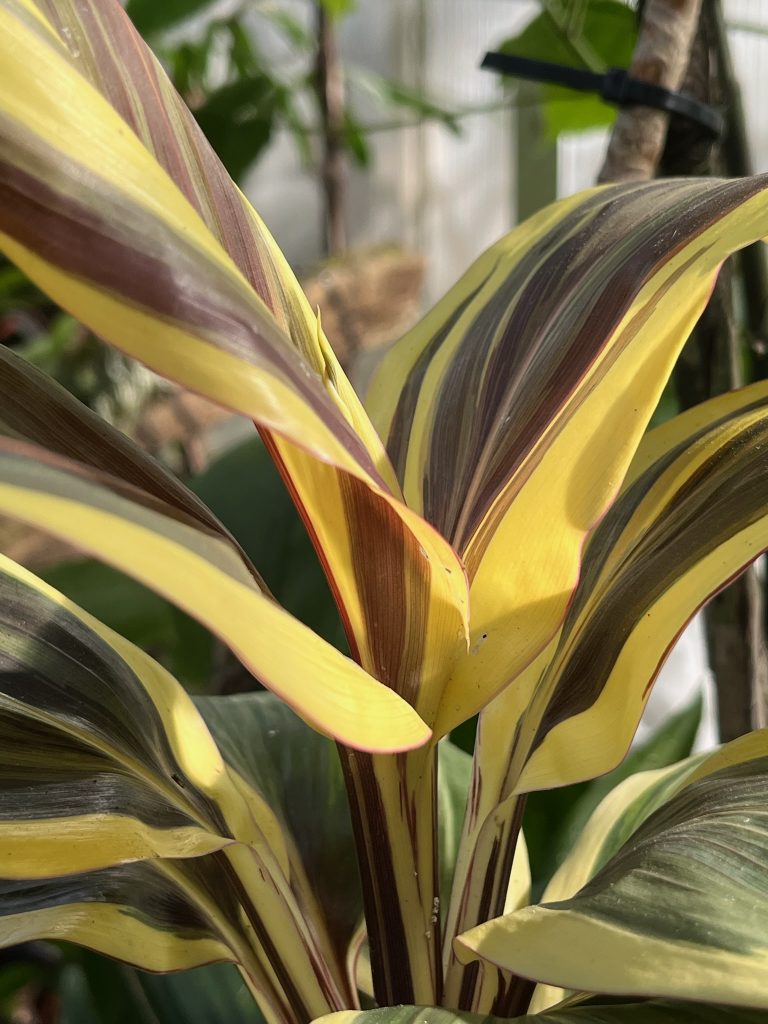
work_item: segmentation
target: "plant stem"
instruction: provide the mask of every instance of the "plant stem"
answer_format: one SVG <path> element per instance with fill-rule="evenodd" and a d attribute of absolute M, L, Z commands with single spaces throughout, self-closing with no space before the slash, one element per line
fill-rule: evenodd
<path fill-rule="evenodd" d="M 645 0 L 639 34 L 629 73 L 633 78 L 662 86 L 671 90 L 678 90 L 684 78 L 701 7 L 701 0 Z M 620 109 L 610 140 L 605 160 L 598 181 L 603 182 L 651 179 L 654 175 L 663 150 L 668 124 L 668 113 L 639 105 Z"/>
<path fill-rule="evenodd" d="M 227 869 L 228 878 L 252 930 L 254 948 L 260 952 L 264 967 L 272 977 L 273 985 L 290 1008 L 293 1024 L 307 1024 L 318 1016 L 346 1008 L 349 997 L 343 981 L 334 976 L 333 965 L 327 961 L 317 947 L 310 924 L 305 918 L 286 877 L 274 859 L 242 844 L 232 844 L 219 855 L 221 864 Z"/>
<path fill-rule="evenodd" d="M 439 902 L 437 880 L 437 753 L 434 745 L 404 755 L 374 756 L 340 747 L 360 866 L 375 997 L 379 1005 L 416 1004 L 438 1005 L 442 987 Z"/>
<path fill-rule="evenodd" d="M 343 143 L 344 113 L 344 91 L 343 70 L 339 53 L 337 33 L 333 19 L 326 11 L 322 4 L 317 4 L 317 39 L 318 43 L 316 69 L 317 92 L 321 117 L 322 156 L 321 163 L 321 176 L 324 198 L 323 227 L 326 255 L 333 256 L 343 253 L 347 249 L 346 212 L 346 167 Z"/>
<path fill-rule="evenodd" d="M 479 1013 L 491 1013 L 493 1007 L 514 985 L 516 979 L 506 976 L 503 993 L 497 984 L 483 985 L 478 962 L 463 967 L 455 957 L 452 948 L 453 939 L 464 931 L 504 913 L 507 891 L 523 818 L 525 798 L 505 798 L 500 793 L 501 798 L 491 813 L 479 821 L 470 795 L 456 865 L 449 915 L 445 929 L 444 954 L 446 969 L 444 1006 Z M 479 769 L 475 758 L 472 793 L 479 781 Z"/>

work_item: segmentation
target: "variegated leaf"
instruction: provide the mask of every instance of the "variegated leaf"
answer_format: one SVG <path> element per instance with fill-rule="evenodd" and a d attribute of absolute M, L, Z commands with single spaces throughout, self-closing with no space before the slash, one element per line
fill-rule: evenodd
<path fill-rule="evenodd" d="M 106 339 L 184 385 L 255 419 L 264 430 L 325 562 L 354 650 L 366 668 L 417 705 L 423 717 L 434 718 L 444 679 L 444 664 L 460 647 L 466 627 L 466 585 L 461 566 L 447 543 L 398 500 L 399 490 L 381 443 L 336 361 L 296 281 L 268 232 L 228 177 L 150 52 L 131 26 L 117 1 L 73 3 L 68 0 L 30 0 L 29 8 L 51 28 L 24 22 L 13 4 L 4 13 L 13 88 L 8 90 L 6 130 L 0 130 L 6 166 L 6 191 L 0 194 L 0 226 L 8 254 L 57 300 Z M 32 67 L 45 65 L 49 83 L 44 92 L 25 81 Z M 432 629 L 408 631 L 408 621 L 430 609 Z M 386 577 L 393 591 L 385 597 L 369 581 Z M 373 618 L 389 628 L 370 629 Z M 66 226 L 66 249 L 59 240 Z M 21 208 L 35 194 L 32 208 Z M 421 678 L 422 694 L 412 683 Z"/>
<path fill-rule="evenodd" d="M 5 346 L 0 346 L 0 436 L 29 441 L 48 451 L 78 462 L 90 468 L 108 473 L 179 511 L 184 517 L 196 520 L 205 531 L 216 533 L 227 539 L 238 552 L 261 588 L 266 590 L 266 586 L 237 543 L 204 503 L 158 462 L 76 399 L 59 384 Z"/>
<path fill-rule="evenodd" d="M 168 598 L 220 636 L 263 683 L 286 700 L 314 726 L 353 746 L 398 749 L 425 742 L 430 732 L 407 703 L 288 614 L 263 593 L 231 545 L 172 508 L 102 472 L 86 472 L 77 463 L 43 452 L 28 443 L 0 440 L 0 510 L 57 535 L 117 567 Z"/>
<path fill-rule="evenodd" d="M 675 639 L 697 608 L 768 546 L 768 386 L 760 383 L 711 401 L 650 433 L 642 445 L 623 492 L 594 531 L 584 554 L 581 576 L 562 628 L 542 653 L 481 715 L 476 754 L 476 777 L 459 860 L 457 884 L 488 897 L 482 908 L 474 901 L 454 902 L 446 941 L 475 923 L 501 914 L 505 886 L 504 859 L 492 854 L 497 843 L 505 844 L 521 811 L 520 794 L 591 778 L 612 769 L 627 752 L 659 667 Z M 462 982 L 463 972 L 452 960 L 448 988 L 453 993 Z"/>
<path fill-rule="evenodd" d="M 151 972 L 175 972 L 218 962 L 235 962 L 246 985 L 269 1020 L 288 1022 L 307 1010 L 294 1005 L 275 984 L 252 924 L 253 913 L 246 913 L 222 856 L 216 854 L 182 861 L 144 861 L 67 876 L 29 880 L 0 880 L 0 945 L 5 947 L 37 939 L 67 940 Z"/>
<path fill-rule="evenodd" d="M 762 382 L 711 401 L 661 428 L 661 438 L 653 431 L 643 444 L 620 497 L 591 536 L 574 598 L 521 724 L 516 757 L 527 761 L 513 787 L 518 793 L 598 776 L 617 765 L 628 749 L 659 668 L 673 643 L 697 609 L 768 546 L 768 386 Z"/>
<path fill-rule="evenodd" d="M 286 837 L 294 844 L 302 865 L 291 873 L 298 896 L 310 906 L 319 903 L 333 946 L 333 954 L 341 964 L 349 954 L 356 964 L 366 938 L 365 928 L 357 929 L 363 910 L 351 824 L 337 747 L 313 731 L 269 693 L 197 699 L 196 703 L 231 769 L 236 772 L 247 800 L 249 792 L 265 800 L 278 815 Z M 446 740 L 438 745 L 438 845 L 442 900 L 448 896 L 470 778 L 471 758 Z M 509 889 L 509 910 L 526 903 L 531 879 L 523 842 Z"/>
<path fill-rule="evenodd" d="M 720 263 L 730 252 L 767 233 L 766 178 L 730 182 L 679 180 L 611 186 L 570 198 L 541 211 L 484 254 L 439 305 L 396 346 L 375 377 L 369 405 L 375 422 L 383 434 L 408 502 L 439 528 L 465 559 L 471 582 L 472 625 L 469 655 L 459 659 L 446 690 L 438 732 L 478 710 L 537 655 L 559 627 L 578 579 L 583 540 L 613 500 L 680 349 L 707 300 Z"/>
<path fill-rule="evenodd" d="M 218 751 L 189 698 L 158 665 L 105 628 L 95 632 L 91 618 L 4 557 L 0 562 L 2 754 L 0 761 L 3 783 L 0 793 L 0 843 L 4 877 L 34 878 L 100 868 L 145 858 L 197 856 L 223 848 L 233 841 L 233 834 L 215 794 L 227 791 L 226 772 Z"/>
<path fill-rule="evenodd" d="M 540 1015 L 536 1014 L 511 1017 L 489 1016 L 435 1007 L 407 1006 L 337 1013 L 321 1019 L 322 1024 L 506 1024 L 622 1024 L 764 1024 L 768 1019 L 763 1011 L 726 1006 L 708 1006 L 692 1003 L 651 1001 L 646 1002 L 600 1005 L 598 1001 L 593 1005 L 557 1010 Z"/>
<path fill-rule="evenodd" d="M 460 561 L 445 540 L 405 505 L 385 451 L 270 235 L 231 182 L 116 0 L 24 0 L 23 7 L 9 0 L 0 7 L 0 37 L 8 87 L 0 106 L 0 245 L 39 285 L 99 335 L 180 383 L 256 420 L 305 519 L 339 605 L 352 653 L 366 671 L 411 702 L 428 725 L 436 719 L 449 664 L 467 642 L 467 583 Z M 375 870 L 387 861 L 404 892 L 400 905 L 414 908 L 405 933 L 420 946 L 431 918 L 434 890 L 429 832 L 412 836 L 401 812 L 405 802 L 425 804 L 416 820 L 430 821 L 434 787 L 416 782 L 432 773 L 416 765 L 407 775 L 378 779 L 379 801 L 360 816 L 385 815 L 394 848 L 389 852 L 362 828 L 363 862 Z M 359 773 L 387 774 L 391 765 L 363 765 L 359 758 L 347 767 L 361 795 L 372 790 Z M 46 67 L 44 87 L 34 69 Z"/>
<path fill-rule="evenodd" d="M 153 971 L 175 971 L 213 962 L 241 959 L 246 964 L 252 957 L 242 933 L 241 911 L 213 857 L 203 857 L 188 861 L 146 861 L 52 878 L 0 881 L 0 945 L 7 946 L 42 938 L 71 941 L 134 965 Z"/>
<path fill-rule="evenodd" d="M 476 927 L 455 940 L 458 956 L 465 961 L 478 957 L 488 963 L 549 984 L 582 991 L 692 999 L 768 1009 L 768 935 L 765 928 L 768 899 L 765 865 L 768 854 L 768 732 L 759 732 L 733 742 L 711 756 L 646 780 L 629 780 L 615 799 L 608 798 L 587 829 L 574 858 L 551 886 L 546 902 Z M 602 867 L 601 861 L 629 831 L 630 836 Z M 597 873 L 573 894 L 564 894 L 598 868 Z M 652 814 L 647 811 L 656 802 L 663 801 Z"/>
<path fill-rule="evenodd" d="M 179 684 L 156 662 L 10 560 L 2 559 L 0 566 L 0 728 L 4 738 L 0 769 L 0 850 L 8 909 L 0 926 L 0 942 L 8 944 L 36 937 L 68 937 L 142 966 L 167 970 L 223 958 L 210 943 L 224 944 L 267 1005 L 286 1002 L 288 1016 L 306 1017 L 348 1004 L 349 992 L 341 971 L 317 951 L 326 944 L 324 923 L 312 902 L 302 902 L 300 885 L 294 891 L 292 841 L 262 795 L 242 785 L 225 764 L 200 714 Z M 179 890 L 212 919 L 212 931 L 203 944 L 192 942 L 188 957 L 178 937 L 151 943 L 140 956 L 142 927 L 109 940 L 122 914 L 130 913 L 130 889 L 143 877 L 157 900 L 163 886 Z M 228 924 L 215 920 L 218 903 L 212 891 L 224 885 L 237 912 Z M 90 915 L 84 905 L 105 903 L 106 909 Z M 183 858 L 206 863 L 198 868 L 185 866 Z M 169 931 L 150 921 L 147 928 Z"/>

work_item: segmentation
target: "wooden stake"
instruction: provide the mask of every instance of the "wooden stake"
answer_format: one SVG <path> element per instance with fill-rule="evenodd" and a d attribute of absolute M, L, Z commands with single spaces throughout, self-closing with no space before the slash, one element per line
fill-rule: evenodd
<path fill-rule="evenodd" d="M 684 78 L 701 8 L 701 0 L 645 0 L 639 35 L 629 72 L 631 77 L 677 91 Z M 604 164 L 599 176 L 599 182 L 646 180 L 654 176 L 664 147 L 669 116 L 666 112 L 646 107 L 632 106 L 620 109 L 610 140 Z"/>

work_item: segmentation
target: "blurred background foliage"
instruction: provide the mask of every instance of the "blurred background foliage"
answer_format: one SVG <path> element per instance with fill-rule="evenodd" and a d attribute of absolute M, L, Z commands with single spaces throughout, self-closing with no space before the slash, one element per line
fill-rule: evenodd
<path fill-rule="evenodd" d="M 515 36 L 501 42 L 498 48 L 501 52 L 537 60 L 543 60 L 602 74 L 610 68 L 629 66 L 637 37 L 637 15 L 631 7 L 616 0 L 591 0 L 587 3 L 563 2 L 559 0 L 540 0 L 541 11 Z M 578 94 L 564 87 L 544 83 L 540 88 L 539 99 L 546 128 L 551 139 L 556 139 L 561 133 L 583 131 L 612 124 L 616 116 L 616 107 L 603 102 L 598 96 L 587 93 Z M 506 87 L 515 90 L 520 87 L 513 82 Z"/>
<path fill-rule="evenodd" d="M 237 432 L 211 445 L 209 434 L 219 420 L 176 394 L 148 371 L 108 348 L 42 294 L 12 265 L 0 263 L 0 340 L 56 378 L 80 400 L 141 443 L 185 478 L 241 543 L 282 605 L 328 640 L 346 651 L 342 628 L 325 578 L 300 520 L 260 440 Z M 127 0 L 127 11 L 160 59 L 232 176 L 240 181 L 282 132 L 290 134 L 306 167 L 320 178 L 328 131 L 318 75 L 319 26 L 335 31 L 354 8 L 354 0 L 323 0 L 319 4 L 257 0 L 223 5 L 216 0 Z M 0 953 L 0 1024 L 254 1024 L 261 1019 L 234 968 L 221 964 L 173 976 L 147 975 L 80 949 L 49 943 L 32 943 Z M 11 524 L 0 522 L 0 547 L 31 563 L 51 584 L 163 663 L 194 693 L 229 693 L 253 688 L 254 681 L 212 635 L 156 594 L 107 566 L 54 547 L 20 546 Z M 540 893 L 595 805 L 618 781 L 635 771 L 667 765 L 690 753 L 700 714 L 698 704 L 677 716 L 607 778 L 529 798 L 525 822 L 536 895 Z M 635 35 L 635 13 L 618 0 L 541 0 L 539 11 L 522 32 L 500 45 L 507 52 L 600 70 L 630 61 Z M 459 133 L 465 111 L 453 110 L 408 84 L 347 64 L 338 142 L 345 160 L 367 168 L 371 159 L 370 135 L 385 118 L 404 117 L 407 124 L 433 120 Z M 610 123 L 615 111 L 595 98 L 546 86 L 537 96 L 550 137 Z M 451 737 L 458 746 L 471 752 L 476 724 L 469 721 Z M 503 103 L 511 107 L 527 94 L 508 88 Z"/>

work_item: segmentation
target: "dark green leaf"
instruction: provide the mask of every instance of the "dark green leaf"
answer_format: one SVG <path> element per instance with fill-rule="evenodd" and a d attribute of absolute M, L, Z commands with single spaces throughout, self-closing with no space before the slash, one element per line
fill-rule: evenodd
<path fill-rule="evenodd" d="M 443 741 L 439 746 L 438 832 L 440 901 L 445 908 L 448 903 L 462 829 L 472 770 L 472 757 L 449 741 Z"/>
<path fill-rule="evenodd" d="M 217 1024 L 263 1024 L 263 1018 L 235 967 L 228 964 L 217 964 L 169 975 L 158 975 L 140 971 L 84 950 L 77 951 L 80 968 L 87 982 L 87 993 L 97 1013 L 95 1020 L 103 1024 Z M 82 1024 L 74 1011 L 78 1005 L 62 994 L 63 1008 L 72 1024 Z"/>
<path fill-rule="evenodd" d="M 308 50 L 314 47 L 315 43 L 313 36 L 298 19 L 285 10 L 266 8 L 258 12 L 278 26 L 287 38 L 294 46 Z"/>
<path fill-rule="evenodd" d="M 378 105 L 384 109 L 397 108 L 404 110 L 421 120 L 438 120 L 453 132 L 458 133 L 460 128 L 456 115 L 420 91 L 410 87 L 400 81 L 379 75 L 369 70 L 364 71 L 356 69 L 352 80 L 371 95 Z"/>
<path fill-rule="evenodd" d="M 342 17 L 350 13 L 356 7 L 356 0 L 319 0 L 321 5 L 327 13 L 333 17 L 338 18 Z"/>
<path fill-rule="evenodd" d="M 362 904 L 354 845 L 345 788 L 335 744 L 310 728 L 283 703 L 267 691 L 197 699 L 197 704 L 225 758 L 266 800 L 295 840 L 311 885 L 324 909 L 326 918 L 341 950 L 345 949 L 362 915 Z"/>
<path fill-rule="evenodd" d="M 148 36 L 169 28 L 183 21 L 209 5 L 210 0 L 129 0 L 126 10 L 134 24 L 142 35 Z"/>
<path fill-rule="evenodd" d="M 233 178 L 240 179 L 269 142 L 281 104 L 282 97 L 280 89 L 276 82 L 263 72 L 256 72 L 225 85 L 208 95 L 204 103 L 195 110 L 195 117 L 207 138 Z"/>
<path fill-rule="evenodd" d="M 362 127 L 355 117 L 351 109 L 347 108 L 344 115 L 343 130 L 343 143 L 359 167 L 368 167 L 370 163 L 370 150 Z"/>
<path fill-rule="evenodd" d="M 42 578 L 118 633 L 149 652 L 170 649 L 176 640 L 173 606 L 148 588 L 103 563 L 88 559 L 76 559 L 51 566 L 40 573 Z"/>
<path fill-rule="evenodd" d="M 230 37 L 230 60 L 240 76 L 244 77 L 250 75 L 259 70 L 260 62 L 250 36 L 241 23 L 237 18 L 232 18 L 225 24 Z"/>

